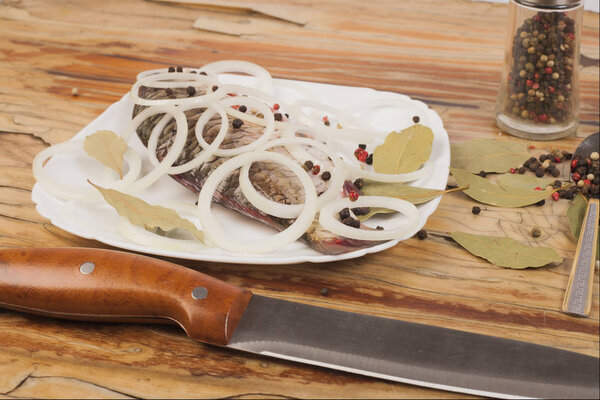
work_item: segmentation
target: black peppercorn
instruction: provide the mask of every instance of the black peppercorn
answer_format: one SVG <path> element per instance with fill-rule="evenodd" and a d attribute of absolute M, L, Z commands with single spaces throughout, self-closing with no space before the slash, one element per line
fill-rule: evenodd
<path fill-rule="evenodd" d="M 360 221 L 357 219 L 350 217 L 343 219 L 342 222 L 344 224 L 351 227 L 358 228 L 360 227 Z"/>
<path fill-rule="evenodd" d="M 308 160 L 304 162 L 303 167 L 306 171 L 308 171 L 312 169 L 314 165 L 312 161 Z"/>
<path fill-rule="evenodd" d="M 175 68 L 173 66 L 169 66 L 171 67 L 168 67 L 168 72 L 170 73 L 175 72 Z"/>
<path fill-rule="evenodd" d="M 540 200 L 539 202 L 535 203 L 537 206 L 543 206 L 545 203 L 545 199 Z"/>
<path fill-rule="evenodd" d="M 544 168 L 540 166 L 535 171 L 536 178 L 537 177 L 543 177 L 545 173 L 545 168 Z"/>
<path fill-rule="evenodd" d="M 350 209 L 348 208 L 344 208 L 338 213 L 341 221 L 342 220 L 343 220 L 350 217 Z"/>
<path fill-rule="evenodd" d="M 384 230 L 384 228 L 383 227 L 378 225 L 376 228 L 376 230 Z"/>
<path fill-rule="evenodd" d="M 472 206 L 472 213 L 476 215 L 480 214 L 481 210 L 482 209 L 478 206 L 474 206 L 473 208 Z"/>
<path fill-rule="evenodd" d="M 427 238 L 427 234 L 426 230 L 419 230 L 416 235 L 419 240 L 425 240 L 423 239 Z"/>
<path fill-rule="evenodd" d="M 242 119 L 236 118 L 232 121 L 232 124 L 233 128 L 238 129 L 245 123 L 241 120 Z"/>
<path fill-rule="evenodd" d="M 530 233 L 533 238 L 537 238 L 541 236 L 541 232 L 540 228 L 536 227 L 534 227 L 530 232 Z"/>
<path fill-rule="evenodd" d="M 519 174 L 524 174 L 526 172 L 526 168 L 523 166 L 519 168 L 518 171 Z"/>
<path fill-rule="evenodd" d="M 245 105 L 241 105 L 238 109 L 238 111 L 243 112 L 241 113 L 245 113 L 247 111 L 247 107 Z"/>
<path fill-rule="evenodd" d="M 182 66 L 177 66 L 176 70 L 178 71 L 176 72 L 182 72 L 183 70 Z"/>
<path fill-rule="evenodd" d="M 558 177 L 560 174 L 560 170 L 558 168 L 554 167 L 550 170 L 550 174 L 554 177 Z"/>
<path fill-rule="evenodd" d="M 188 86 L 186 89 L 186 93 L 190 96 L 194 96 L 195 92 L 196 94 L 196 89 L 192 86 Z"/>
<path fill-rule="evenodd" d="M 200 73 L 199 71 L 199 75 L 202 75 L 207 76 L 207 73 L 205 71 L 201 71 Z"/>
<path fill-rule="evenodd" d="M 331 173 L 328 171 L 326 171 L 321 174 L 321 176 L 322 180 L 326 181 L 330 180 L 331 176 Z"/>
<path fill-rule="evenodd" d="M 274 116 L 275 121 L 282 121 L 282 114 L 280 113 L 275 113 Z"/>
<path fill-rule="evenodd" d="M 418 116 L 413 116 L 413 122 L 415 123 L 419 123 L 420 121 L 420 117 Z"/>
<path fill-rule="evenodd" d="M 365 160 L 365 162 L 367 165 L 371 165 L 373 162 L 373 153 L 370 153 Z"/>
<path fill-rule="evenodd" d="M 355 216 L 360 216 L 368 214 L 370 212 L 370 208 L 368 207 L 354 207 L 356 208 L 352 208 L 352 212 L 353 212 Z"/>
<path fill-rule="evenodd" d="M 478 174 L 480 177 L 484 178 L 488 175 L 487 174 L 485 171 L 481 170 Z"/>
<path fill-rule="evenodd" d="M 323 296 L 327 296 L 328 294 L 328 290 L 327 288 L 323 288 L 320 290 L 320 294 Z"/>
<path fill-rule="evenodd" d="M 215 92 L 217 91 L 219 87 L 217 85 L 213 85 L 212 87 L 212 91 Z"/>
<path fill-rule="evenodd" d="M 358 147 L 359 148 L 363 150 L 367 149 L 366 148 L 366 144 L 359 144 Z"/>
<path fill-rule="evenodd" d="M 358 189 L 360 189 L 364 186 L 364 182 L 360 177 L 353 182 L 354 186 Z"/>

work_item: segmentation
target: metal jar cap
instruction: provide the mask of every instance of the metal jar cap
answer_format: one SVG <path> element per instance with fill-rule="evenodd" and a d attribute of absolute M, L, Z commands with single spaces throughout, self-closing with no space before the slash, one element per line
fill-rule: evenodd
<path fill-rule="evenodd" d="M 582 0 L 513 0 L 517 3 L 537 8 L 552 9 L 560 9 L 571 8 L 576 7 L 582 4 Z"/>

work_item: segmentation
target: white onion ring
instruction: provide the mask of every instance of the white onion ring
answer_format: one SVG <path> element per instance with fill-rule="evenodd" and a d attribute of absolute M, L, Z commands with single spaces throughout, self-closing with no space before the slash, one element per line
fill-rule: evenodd
<path fill-rule="evenodd" d="M 237 60 L 224 60 L 210 63 L 203 66 L 200 70 L 216 75 L 229 72 L 239 72 L 248 74 L 256 77 L 258 81 L 258 88 L 269 93 L 273 93 L 273 87 L 271 74 L 264 68 L 256 64 L 250 62 Z"/>
<path fill-rule="evenodd" d="M 169 169 L 179 157 L 185 145 L 187 139 L 188 129 L 187 119 L 184 113 L 177 107 L 168 105 L 148 107 L 134 117 L 123 131 L 122 138 L 127 142 L 135 132 L 141 123 L 149 117 L 160 113 L 170 114 L 175 119 L 177 126 L 176 136 L 165 158 L 152 170 L 143 177 L 132 183 L 128 190 L 129 194 L 144 190 L 166 174 Z"/>
<path fill-rule="evenodd" d="M 255 99 L 250 98 L 246 98 L 245 103 L 257 109 L 263 113 L 266 122 L 266 126 L 261 136 L 252 142 L 246 145 L 231 149 L 218 149 L 214 151 L 214 156 L 229 157 L 241 154 L 242 153 L 255 150 L 268 141 L 274 131 L 275 121 L 269 106 Z M 221 106 L 226 107 L 226 111 L 228 114 L 232 111 L 236 111 L 228 107 L 239 102 L 237 96 L 225 98 L 219 102 Z M 205 149 L 209 147 L 208 143 L 204 139 L 201 135 L 197 135 L 198 143 Z M 204 115 L 208 115 L 207 119 L 213 116 L 207 111 L 202 114 Z"/>
<path fill-rule="evenodd" d="M 168 69 L 166 68 L 159 68 L 161 69 L 156 69 L 143 71 L 139 73 L 136 77 L 136 81 L 138 81 L 151 75 L 161 74 L 165 73 L 169 73 Z M 183 68 L 183 73 L 191 73 L 191 71 L 196 71 L 199 69 L 195 68 Z M 214 79 L 216 79 L 215 77 L 210 75 L 207 71 L 203 71 L 209 76 Z M 176 74 L 179 72 L 171 72 L 171 74 Z"/>
<path fill-rule="evenodd" d="M 286 229 L 266 239 L 244 241 L 233 237 L 222 229 L 221 224 L 211 212 L 212 197 L 220 182 L 235 170 L 251 162 L 263 160 L 285 163 L 289 163 L 289 158 L 277 153 L 260 151 L 240 155 L 225 162 L 212 172 L 204 184 L 198 199 L 198 212 L 205 234 L 209 241 L 226 250 L 236 252 L 259 253 L 266 253 L 277 249 L 295 241 L 304 234 L 313 222 L 316 212 L 317 194 L 311 179 L 301 167 L 293 162 L 289 164 L 290 169 L 297 175 L 303 186 L 305 194 L 305 203 L 302 211 L 296 220 Z"/>
<path fill-rule="evenodd" d="M 211 100 L 219 98 L 223 93 L 223 89 L 219 86 L 217 90 L 213 92 L 211 88 L 218 83 L 214 79 L 208 76 L 181 72 L 182 73 L 166 73 L 149 75 L 136 82 L 132 87 L 130 94 L 131 99 L 135 104 L 144 106 L 161 105 L 203 104 Z M 153 88 L 182 88 L 190 86 L 201 86 L 206 88 L 206 93 L 203 95 L 184 98 L 166 99 L 144 99 L 139 96 L 139 88 L 142 86 Z"/>
<path fill-rule="evenodd" d="M 401 239 L 409 235 L 418 227 L 419 219 L 418 209 L 411 203 L 407 201 L 399 199 L 380 196 L 360 196 L 357 200 L 353 202 L 345 198 L 329 203 L 322 208 L 319 215 L 319 222 L 323 228 L 341 236 L 353 239 L 364 240 L 384 240 Z M 402 227 L 398 227 L 394 229 L 376 230 L 370 230 L 354 228 L 341 223 L 334 215 L 342 209 L 347 207 L 349 208 L 358 207 L 383 207 L 395 210 L 405 215 L 408 220 Z"/>
<path fill-rule="evenodd" d="M 212 103 L 205 111 L 197 121 L 195 128 L 195 134 L 198 142 L 202 136 L 205 125 L 212 116 L 209 111 L 217 112 L 221 118 L 221 126 L 219 132 L 212 142 L 207 148 L 203 148 L 202 152 L 191 160 L 179 166 L 172 166 L 167 170 L 167 174 L 180 174 L 196 168 L 214 154 L 223 141 L 228 131 L 229 126 L 228 122 L 228 118 L 226 113 L 219 103 Z M 165 115 L 153 129 L 148 141 L 147 150 L 148 157 L 153 165 L 158 166 L 159 162 L 156 156 L 156 150 L 159 137 L 167 123 L 172 119 Z M 198 108 L 197 106 L 188 106 L 179 106 L 180 111 L 188 111 L 189 109 Z"/>
<path fill-rule="evenodd" d="M 311 139 L 303 138 L 282 138 L 271 141 L 264 146 L 259 150 L 265 150 L 269 148 L 280 146 L 287 146 L 291 144 L 303 144 L 317 148 L 326 154 L 332 161 L 334 165 L 334 170 L 330 179 L 329 188 L 319 196 L 316 202 L 318 211 L 325 203 L 338 197 L 345 179 L 344 168 L 341 160 L 336 156 L 322 143 Z M 249 176 L 250 163 L 243 166 L 239 175 L 239 183 L 244 195 L 253 206 L 266 213 L 277 217 L 286 218 L 294 218 L 298 216 L 302 210 L 303 204 L 295 204 L 291 205 L 279 203 L 264 197 L 256 190 L 250 181 Z M 288 161 L 284 165 L 288 166 L 297 164 L 288 158 Z"/>
<path fill-rule="evenodd" d="M 34 158 L 32 165 L 33 173 L 36 180 L 46 191 L 56 197 L 66 200 L 100 199 L 98 191 L 92 187 L 79 187 L 79 188 L 57 183 L 50 178 L 44 170 L 44 162 L 49 158 L 59 154 L 75 154 L 79 153 L 83 156 L 87 156 L 83 148 L 84 139 L 80 140 L 73 140 L 57 144 L 47 148 L 38 153 Z M 124 161 L 128 166 L 128 170 L 122 180 L 111 180 L 100 183 L 105 187 L 118 189 L 128 185 L 138 177 L 141 169 L 141 160 L 138 154 L 128 146 L 124 155 Z"/>

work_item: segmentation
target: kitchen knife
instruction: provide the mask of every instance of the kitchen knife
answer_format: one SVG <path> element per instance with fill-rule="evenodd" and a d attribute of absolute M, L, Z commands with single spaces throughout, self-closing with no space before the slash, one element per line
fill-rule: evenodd
<path fill-rule="evenodd" d="M 211 344 L 400 382 L 453 391 L 504 398 L 534 397 L 543 398 L 596 398 L 600 396 L 598 358 L 529 343 L 306 305 L 256 295 L 193 270 L 160 260 L 129 253 L 96 249 L 57 248 L 53 249 L 0 249 L 0 307 L 26 312 L 68 319 L 125 322 L 173 322 L 179 324 L 192 339 Z"/>

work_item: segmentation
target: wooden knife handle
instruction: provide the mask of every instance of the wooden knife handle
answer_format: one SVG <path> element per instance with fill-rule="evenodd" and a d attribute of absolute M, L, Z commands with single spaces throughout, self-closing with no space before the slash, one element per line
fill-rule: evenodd
<path fill-rule="evenodd" d="M 583 317 L 588 317 L 591 311 L 595 261 L 597 250 L 600 207 L 598 199 L 588 199 L 588 206 L 582 224 L 575 255 L 562 307 L 563 312 L 576 316 Z"/>
<path fill-rule="evenodd" d="M 0 306 L 20 311 L 76 320 L 95 320 L 121 322 L 177 322 L 192 339 L 218 345 L 226 345 L 252 296 L 250 291 L 233 286 L 198 272 L 169 262 L 125 252 L 96 249 L 74 248 L 33 248 L 29 249 L 0 249 Z"/>

